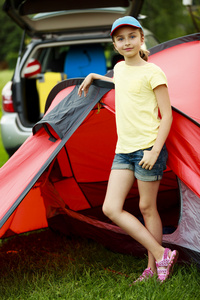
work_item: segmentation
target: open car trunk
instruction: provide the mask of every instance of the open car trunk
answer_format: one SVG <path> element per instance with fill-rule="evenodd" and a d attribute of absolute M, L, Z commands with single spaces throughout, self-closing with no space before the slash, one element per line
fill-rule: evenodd
<path fill-rule="evenodd" d="M 21 0 L 17 1 L 11 0 L 7 0 L 4 4 L 4 9 L 9 16 L 22 28 L 31 36 L 40 36 L 49 33 L 59 33 L 64 31 L 67 32 L 78 30 L 86 30 L 93 27 L 94 29 L 99 28 L 110 28 L 111 24 L 117 18 L 113 12 L 120 12 L 121 16 L 126 15 L 130 15 L 137 17 L 141 10 L 143 2 L 143 0 L 135 0 L 131 1 L 125 0 L 108 0 L 95 1 L 87 0 L 83 1 L 79 0 L 74 1 L 60 0 L 56 1 L 52 0 Z M 73 16 L 77 14 L 79 18 Z"/>
<path fill-rule="evenodd" d="M 18 114 L 22 126 L 31 128 L 43 115 L 44 111 L 45 102 L 50 91 L 55 85 L 65 79 L 76 77 L 85 77 L 91 72 L 95 72 L 104 75 L 112 68 L 112 59 L 111 54 L 115 55 L 112 47 L 107 46 L 111 41 L 109 34 L 111 26 L 114 20 L 127 14 L 137 17 L 142 7 L 143 1 L 139 0 L 95 1 L 88 0 L 84 1 L 73 1 L 61 0 L 55 1 L 39 0 L 6 0 L 3 7 L 4 11 L 33 39 L 24 52 L 21 49 L 12 83 L 13 102 L 15 110 Z M 79 66 L 75 68 L 74 64 L 78 62 Z M 70 56 L 73 63 L 68 63 Z M 34 71 L 37 67 L 38 72 Z M 23 41 L 20 46 L 23 47 Z M 86 68 L 87 64 L 91 66 Z M 72 52 L 76 53 L 76 57 Z"/>

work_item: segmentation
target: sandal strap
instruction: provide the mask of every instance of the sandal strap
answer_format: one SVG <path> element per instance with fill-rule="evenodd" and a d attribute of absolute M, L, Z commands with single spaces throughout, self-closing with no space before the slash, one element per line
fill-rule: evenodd
<path fill-rule="evenodd" d="M 152 268 L 146 268 L 143 272 L 141 276 L 136 280 L 135 280 L 133 284 L 134 284 L 140 281 L 146 280 L 153 276 L 154 274 L 154 272 L 150 269 Z"/>
<path fill-rule="evenodd" d="M 167 267 L 169 263 L 169 259 L 164 259 L 158 263 L 156 261 L 156 266 L 159 267 Z"/>
<path fill-rule="evenodd" d="M 163 259 L 168 259 L 168 252 L 171 251 L 169 248 L 165 248 L 163 256 Z"/>
<path fill-rule="evenodd" d="M 168 273 L 167 269 L 158 269 L 157 272 L 158 275 L 163 274 L 163 275 Z"/>
<path fill-rule="evenodd" d="M 152 270 L 150 269 L 152 268 L 146 268 L 140 277 L 153 276 L 154 274 Z"/>
<path fill-rule="evenodd" d="M 173 271 L 173 267 L 177 260 L 178 256 L 178 251 L 174 250 L 175 251 L 172 251 L 170 249 L 166 248 L 164 252 L 162 260 L 160 262 L 156 262 L 156 263 L 158 278 L 161 282 L 165 281 L 172 273 Z M 170 258 L 169 256 L 168 258 L 168 254 L 170 250 L 171 252 Z M 164 267 L 165 268 L 160 268 L 160 267 Z"/>
<path fill-rule="evenodd" d="M 162 267 L 167 267 L 169 263 L 170 260 L 168 256 L 168 252 L 171 250 L 169 248 L 165 248 L 162 260 L 159 262 L 156 261 L 156 266 L 157 268 Z"/>

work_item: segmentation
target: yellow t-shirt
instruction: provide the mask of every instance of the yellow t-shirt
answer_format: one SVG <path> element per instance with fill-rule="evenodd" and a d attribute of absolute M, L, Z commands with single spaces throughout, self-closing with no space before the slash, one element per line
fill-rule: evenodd
<path fill-rule="evenodd" d="M 142 66 L 130 66 L 125 63 L 125 61 L 121 61 L 115 65 L 114 70 L 115 96 L 115 102 L 116 120 L 118 139 L 116 149 L 116 153 L 130 153 L 135 151 L 153 146 L 154 143 L 157 137 L 160 121 L 158 114 L 158 104 L 153 89 L 160 85 L 164 84 L 167 85 L 167 80 L 165 74 L 159 67 L 152 63 L 147 63 Z"/>

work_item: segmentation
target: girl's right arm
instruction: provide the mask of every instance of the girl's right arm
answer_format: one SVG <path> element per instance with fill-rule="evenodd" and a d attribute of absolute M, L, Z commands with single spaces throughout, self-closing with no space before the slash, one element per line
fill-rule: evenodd
<path fill-rule="evenodd" d="M 90 85 L 92 84 L 93 80 L 97 79 L 104 80 L 106 81 L 113 82 L 113 78 L 112 78 L 105 76 L 94 73 L 90 73 L 83 81 L 80 86 L 78 90 L 78 95 L 81 96 L 82 94 L 82 92 L 84 92 L 84 96 L 86 96 L 88 92 Z"/>

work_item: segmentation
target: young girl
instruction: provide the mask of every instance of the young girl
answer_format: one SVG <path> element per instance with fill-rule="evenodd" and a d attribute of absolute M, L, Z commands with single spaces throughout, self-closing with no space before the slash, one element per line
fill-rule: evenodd
<path fill-rule="evenodd" d="M 161 178 L 166 167 L 167 153 L 165 145 L 165 141 L 168 135 L 172 121 L 172 115 L 167 86 L 167 81 L 165 75 L 159 67 L 152 63 L 148 63 L 146 54 L 141 48 L 144 42 L 144 36 L 142 27 L 136 19 L 129 16 L 118 19 L 114 22 L 111 31 L 114 47 L 124 57 L 124 61 L 117 63 L 114 68 L 114 79 L 92 73 L 87 76 L 79 87 L 78 93 L 81 97 L 83 91 L 85 96 L 91 84 L 94 79 L 100 79 L 108 81 L 114 81 L 115 85 L 115 99 L 116 121 L 118 138 L 115 157 L 113 163 L 109 179 L 106 196 L 103 206 L 103 212 L 108 217 L 148 250 L 148 265 L 142 274 L 135 282 L 146 280 L 156 274 L 161 282 L 165 281 L 171 274 L 179 252 L 162 247 L 162 225 L 160 217 L 157 210 L 157 195 Z M 124 202 L 136 178 L 137 179 L 140 199 L 139 206 L 144 219 L 145 226 L 135 217 L 123 209 Z M 157 117 L 159 108 L 161 118 Z"/>

